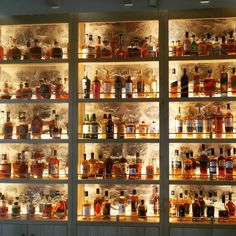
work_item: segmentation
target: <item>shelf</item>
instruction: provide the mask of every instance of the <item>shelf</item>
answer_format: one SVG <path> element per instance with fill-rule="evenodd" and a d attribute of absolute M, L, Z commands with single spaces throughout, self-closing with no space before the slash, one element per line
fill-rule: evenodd
<path fill-rule="evenodd" d="M 159 102 L 159 98 L 123 98 L 117 99 L 119 98 L 114 98 L 108 99 L 103 98 L 99 99 L 78 99 L 78 103 L 112 103 L 127 102 L 125 103 L 129 102 L 133 103 L 138 102 Z"/>
<path fill-rule="evenodd" d="M 169 179 L 169 184 L 172 185 L 204 185 L 220 186 L 222 185 L 226 186 L 225 185 L 231 186 L 236 185 L 236 180 L 211 180 L 197 179 L 181 180 L 183 179 L 175 180 L 171 179 L 170 181 Z"/>
<path fill-rule="evenodd" d="M 236 60 L 236 55 L 222 55 L 218 56 L 175 56 L 169 57 L 169 61 L 176 61 L 186 63 L 197 63 L 195 62 L 204 63 L 209 63 L 209 61 L 212 61 L 213 63 L 228 62 L 232 62 L 232 60 Z"/>
<path fill-rule="evenodd" d="M 190 97 L 186 98 L 169 98 L 169 102 L 217 102 L 236 101 L 236 97 Z"/>
<path fill-rule="evenodd" d="M 53 143 L 58 144 L 63 143 L 67 143 L 70 141 L 67 139 L 60 139 L 56 140 L 50 139 L 0 139 L 0 144 L 12 144 L 10 143 L 19 144 L 25 144 L 23 143 L 32 144 L 44 144 L 48 143 L 48 144 L 52 143 L 53 145 Z"/>
<path fill-rule="evenodd" d="M 67 99 L 30 99 L 26 100 L 14 99 L 6 100 L 0 99 L 0 104 L 42 104 L 40 103 L 45 104 L 45 103 L 48 104 L 54 104 L 67 103 L 70 101 Z"/>
<path fill-rule="evenodd" d="M 146 57 L 144 58 L 96 58 L 86 59 L 80 58 L 78 59 L 78 63 L 85 64 L 91 64 L 106 63 L 107 65 L 118 64 L 125 64 L 130 63 L 128 64 L 142 62 L 142 63 L 149 62 L 157 62 L 159 61 L 159 57 L 152 57 L 150 58 Z"/>
<path fill-rule="evenodd" d="M 42 179 L 30 178 L 0 178 L 0 183 L 9 184 L 13 183 L 16 184 L 68 184 L 68 180 L 64 178 L 65 179 L 50 179 L 46 177 L 46 178 L 43 177 Z"/>
<path fill-rule="evenodd" d="M 236 141 L 236 139 L 226 139 L 228 138 L 222 139 L 189 139 L 191 138 L 187 139 L 176 139 L 170 138 L 169 141 L 169 143 L 235 143 Z"/>
<path fill-rule="evenodd" d="M 11 66 L 20 65 L 25 65 L 36 66 L 43 65 L 47 64 L 53 66 L 55 64 L 69 63 L 69 60 L 67 59 L 50 59 L 46 60 L 42 59 L 37 59 L 33 60 L 1 60 L 0 62 L 0 66 L 3 65 L 13 65 Z"/>
<path fill-rule="evenodd" d="M 148 139 L 78 139 L 78 143 L 159 143 L 159 139 L 152 139 L 146 138 Z"/>

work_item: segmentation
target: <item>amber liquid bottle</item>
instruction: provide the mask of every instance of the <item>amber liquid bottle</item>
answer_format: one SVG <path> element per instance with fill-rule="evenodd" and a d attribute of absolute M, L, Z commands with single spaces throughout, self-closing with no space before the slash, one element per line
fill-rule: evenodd
<path fill-rule="evenodd" d="M 28 123 L 26 121 L 26 112 L 19 112 L 19 124 L 16 129 L 16 130 L 17 139 L 27 139 L 28 137 Z"/>
<path fill-rule="evenodd" d="M 181 115 L 181 109 L 179 106 L 179 111 L 175 118 L 175 128 L 176 138 L 182 138 L 183 132 L 183 117 Z"/>
<path fill-rule="evenodd" d="M 116 98 L 122 98 L 122 81 L 120 77 L 120 76 L 117 75 L 114 83 L 115 97 Z"/>
<path fill-rule="evenodd" d="M 95 160 L 95 156 L 93 152 L 91 152 L 91 157 L 89 161 L 88 160 L 89 168 L 89 177 L 94 178 L 96 174 L 96 164 L 97 160 Z"/>
<path fill-rule="evenodd" d="M 200 78 L 198 70 L 198 68 L 199 67 L 195 66 L 195 72 L 193 78 L 193 84 L 194 82 L 193 87 L 193 96 L 195 97 L 199 97 L 200 95 L 201 90 L 200 83 Z"/>
<path fill-rule="evenodd" d="M 200 161 L 200 177 L 201 179 L 205 179 L 208 178 L 208 157 L 206 152 L 205 151 L 205 146 L 206 145 L 202 144 L 202 154 L 201 152 L 199 163 Z"/>
<path fill-rule="evenodd" d="M 220 107 L 217 108 L 217 113 L 215 117 L 215 136 L 216 138 L 220 138 L 222 137 L 223 129 L 223 116 L 220 110 Z"/>
<path fill-rule="evenodd" d="M 229 73 L 225 72 L 225 66 L 223 66 L 220 78 L 220 92 L 222 97 L 226 97 L 228 92 L 228 74 Z"/>
<path fill-rule="evenodd" d="M 236 72 L 235 74 L 236 70 L 235 68 L 232 68 L 232 74 L 230 79 L 231 87 L 232 96 L 235 96 L 236 94 Z"/>
<path fill-rule="evenodd" d="M 217 178 L 217 167 L 218 161 L 216 155 L 215 157 L 215 152 L 213 147 L 211 150 L 211 156 L 209 158 L 209 169 L 210 177 L 212 180 L 216 180 Z"/>
<path fill-rule="evenodd" d="M 228 180 L 233 180 L 233 160 L 231 156 L 231 151 L 229 148 L 227 151 L 227 155 L 225 159 L 226 174 L 225 178 Z"/>
<path fill-rule="evenodd" d="M 87 179 L 89 176 L 89 164 L 86 157 L 86 155 L 84 152 L 83 157 L 83 161 L 81 162 L 80 169 L 81 178 L 83 179 Z"/>
<path fill-rule="evenodd" d="M 186 179 L 191 179 L 192 177 L 192 160 L 188 157 L 190 157 L 188 152 L 187 154 L 186 152 L 186 157 L 183 162 L 183 178 Z"/>
<path fill-rule="evenodd" d="M 221 179 L 225 179 L 226 175 L 226 161 L 224 155 L 223 148 L 220 148 L 220 156 L 218 158 L 218 178 Z"/>
<path fill-rule="evenodd" d="M 125 219 L 126 213 L 126 199 L 124 195 L 124 191 L 120 191 L 120 196 L 118 202 L 118 211 L 119 219 Z"/>
<path fill-rule="evenodd" d="M 188 193 L 187 189 L 184 194 L 184 200 L 185 212 L 185 216 L 188 217 L 190 216 L 190 207 L 192 202 L 191 199 L 188 194 Z"/>
<path fill-rule="evenodd" d="M 13 133 L 13 125 L 11 121 L 10 120 L 10 112 L 7 112 L 6 122 L 4 123 L 3 132 L 4 139 L 12 139 Z"/>
<path fill-rule="evenodd" d="M 230 216 L 235 216 L 236 211 L 236 207 L 232 200 L 232 194 L 230 191 L 229 196 L 229 198 L 227 204 L 226 202 L 226 206 L 228 210 Z"/>
<path fill-rule="evenodd" d="M 43 128 L 43 122 L 41 118 L 39 117 L 38 112 L 35 112 L 32 120 L 31 125 L 32 135 L 33 139 L 40 139 L 41 137 L 42 132 Z"/>
<path fill-rule="evenodd" d="M 112 89 L 112 83 L 110 79 L 109 73 L 107 70 L 106 74 L 103 84 L 103 86 L 104 98 L 109 99 L 112 97 L 111 91 Z"/>
<path fill-rule="evenodd" d="M 173 191 L 171 191 L 171 194 L 169 202 L 169 216 L 172 217 L 176 217 L 177 215 L 177 201 L 175 197 L 175 192 Z"/>
<path fill-rule="evenodd" d="M 82 217 L 83 219 L 87 219 L 90 218 L 91 214 L 91 204 L 88 197 L 88 191 L 85 191 L 85 198 L 82 204 Z"/>
<path fill-rule="evenodd" d="M 182 169 L 182 165 L 183 167 L 182 161 L 179 155 L 179 150 L 175 150 L 175 155 L 173 159 L 172 158 L 172 162 L 171 164 L 172 170 L 171 172 L 173 177 L 176 178 L 180 178 L 182 175 L 183 170 Z"/>
<path fill-rule="evenodd" d="M 104 200 L 102 204 L 102 209 L 103 219 L 110 219 L 110 218 L 111 212 L 110 214 L 111 208 L 111 203 L 109 199 L 109 194 L 107 190 L 106 189 L 105 194 Z"/>
<path fill-rule="evenodd" d="M 136 190 L 137 189 L 133 189 L 133 192 L 131 196 L 131 216 L 137 216 L 137 212 L 139 200 L 138 197 Z"/>
<path fill-rule="evenodd" d="M 94 215 L 96 216 L 100 216 L 102 212 L 102 206 L 103 200 L 100 194 L 100 190 L 98 187 L 96 190 L 96 196 L 94 200 Z"/>
<path fill-rule="evenodd" d="M 233 136 L 233 120 L 234 118 L 232 113 L 231 112 L 230 105 L 231 104 L 227 103 L 227 112 L 224 117 L 224 124 L 225 130 L 225 134 L 227 138 L 232 138 Z"/>
<path fill-rule="evenodd" d="M 140 98 L 144 98 L 145 96 L 145 85 L 144 80 L 142 75 L 142 71 L 140 71 L 138 76 L 137 83 L 137 97 Z"/>
<path fill-rule="evenodd" d="M 198 195 L 196 192 L 195 195 L 194 201 L 192 205 L 192 216 L 193 214 L 192 220 L 194 221 L 198 221 L 200 219 L 201 215 L 201 206 L 198 200 Z"/>
<path fill-rule="evenodd" d="M 198 108 L 198 112 L 195 117 L 195 125 L 196 137 L 197 139 L 201 139 L 203 138 L 204 124 L 203 125 L 204 121 L 204 117 L 201 113 L 201 108 L 200 105 Z"/>
<path fill-rule="evenodd" d="M 57 150 L 53 149 L 52 148 L 52 153 L 50 157 L 49 156 L 48 165 L 48 174 L 50 178 L 59 178 L 59 161 L 57 157 Z"/>
<path fill-rule="evenodd" d="M 94 79 L 92 83 L 92 90 L 93 98 L 96 99 L 100 99 L 100 94 L 101 84 L 98 78 L 98 71 L 96 71 L 96 74 Z"/>
<path fill-rule="evenodd" d="M 126 98 L 132 98 L 133 96 L 133 82 L 130 75 L 128 75 L 126 80 L 125 83 L 125 90 Z"/>
<path fill-rule="evenodd" d="M 178 96 L 178 81 L 176 77 L 176 70 L 174 67 L 172 70 L 172 81 L 174 82 L 171 82 L 170 87 L 170 97 L 173 98 L 177 98 Z"/>
<path fill-rule="evenodd" d="M 109 139 L 114 139 L 114 122 L 112 120 L 112 115 L 110 114 L 109 113 L 108 118 L 106 124 L 106 138 Z"/>
<path fill-rule="evenodd" d="M 185 203 L 183 198 L 183 194 L 181 193 L 180 192 L 179 197 L 177 204 L 177 220 L 180 221 L 184 219 L 185 217 L 185 206 L 184 202 Z"/>
<path fill-rule="evenodd" d="M 233 158 L 232 156 L 233 162 L 233 178 L 236 178 L 236 148 L 233 148 Z"/>

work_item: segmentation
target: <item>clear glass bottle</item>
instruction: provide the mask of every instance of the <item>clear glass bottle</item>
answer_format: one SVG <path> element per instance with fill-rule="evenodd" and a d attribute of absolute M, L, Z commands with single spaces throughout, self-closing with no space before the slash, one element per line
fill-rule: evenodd
<path fill-rule="evenodd" d="M 150 198 L 149 202 L 152 206 L 153 210 L 153 214 L 156 216 L 160 214 L 159 209 L 160 211 L 159 202 L 159 197 L 158 190 L 158 186 L 154 185 L 152 185 L 152 194 Z"/>
<path fill-rule="evenodd" d="M 28 123 L 26 121 L 26 112 L 19 112 L 19 117 L 18 115 L 19 121 L 19 123 L 17 127 L 16 128 L 16 133 L 17 139 L 27 139 L 28 137 Z"/>
<path fill-rule="evenodd" d="M 51 154 L 49 158 L 48 159 L 48 174 L 50 178 L 59 178 L 59 161 L 57 157 L 57 151 L 56 149 L 52 149 L 51 152 Z"/>
<path fill-rule="evenodd" d="M 158 96 L 158 83 L 154 69 L 152 69 L 152 73 L 150 81 L 150 92 L 149 96 L 152 98 L 157 98 Z"/>
<path fill-rule="evenodd" d="M 91 81 L 90 80 L 88 77 L 88 74 L 86 70 L 84 73 L 84 76 L 82 80 L 82 90 L 83 98 L 90 98 Z"/>
<path fill-rule="evenodd" d="M 89 114 L 85 114 L 85 115 L 82 128 L 83 138 L 90 138 L 90 123 Z"/>
<path fill-rule="evenodd" d="M 175 193 L 176 192 L 172 191 L 171 192 L 169 203 L 169 215 L 172 219 L 172 217 L 176 217 L 177 215 L 177 205 L 178 205 L 177 201 L 175 197 Z"/>
<path fill-rule="evenodd" d="M 0 164 L 0 178 L 7 178 L 11 177 L 11 164 L 8 159 L 7 154 L 3 154 L 1 155 Z"/>
<path fill-rule="evenodd" d="M 3 127 L 3 133 L 4 139 L 12 139 L 13 135 L 13 125 L 10 119 L 10 112 L 7 112 L 6 116 L 6 120 Z"/>

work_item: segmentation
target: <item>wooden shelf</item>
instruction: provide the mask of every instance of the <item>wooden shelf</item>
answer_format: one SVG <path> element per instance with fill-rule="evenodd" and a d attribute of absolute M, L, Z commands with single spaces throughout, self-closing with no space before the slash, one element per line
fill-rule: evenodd
<path fill-rule="evenodd" d="M 17 144 L 44 144 L 46 143 L 51 144 L 56 143 L 54 144 L 67 143 L 70 141 L 67 139 L 60 139 L 56 140 L 50 139 L 0 139 L 0 144 L 14 144 L 12 143 Z"/>
<path fill-rule="evenodd" d="M 10 183 L 19 184 L 68 184 L 68 179 L 64 178 L 57 179 L 53 179 L 46 177 L 41 178 L 43 179 L 29 178 L 15 178 L 11 177 L 13 178 L 0 178 L 0 183 L 5 184 L 12 184 Z"/>
<path fill-rule="evenodd" d="M 169 141 L 169 143 L 236 143 L 236 139 L 230 139 L 224 138 L 226 139 L 189 139 L 191 138 L 187 139 L 176 139 L 170 138 Z"/>
<path fill-rule="evenodd" d="M 173 56 L 169 57 L 169 61 L 176 61 L 182 63 L 210 63 L 208 62 L 217 63 L 232 62 L 232 60 L 236 60 L 236 55 L 220 55 L 218 56 Z"/>
<path fill-rule="evenodd" d="M 69 103 L 69 100 L 67 99 L 32 99 L 24 100 L 16 99 L 4 100 L 0 99 L 0 104 L 42 104 L 40 103 L 45 104 L 52 104 L 52 103 L 54 104 Z"/>
<path fill-rule="evenodd" d="M 159 102 L 159 98 L 119 98 L 121 99 L 116 98 L 106 99 L 102 98 L 100 99 L 78 99 L 78 103 L 118 103 L 125 102 L 125 103 L 129 102 L 133 103 L 140 102 L 138 103 L 147 102 Z"/>
<path fill-rule="evenodd" d="M 67 59 L 50 59 L 46 60 L 42 59 L 37 59 L 33 60 L 1 60 L 0 62 L 0 66 L 8 65 L 6 66 L 13 65 L 11 66 L 22 65 L 37 66 L 41 65 L 45 66 L 47 64 L 51 66 L 58 64 L 69 63 L 69 60 Z"/>
<path fill-rule="evenodd" d="M 78 143 L 159 143 L 159 139 L 152 139 L 146 138 L 148 139 L 78 139 Z"/>
<path fill-rule="evenodd" d="M 196 97 L 180 98 L 181 97 L 177 98 L 169 98 L 169 102 L 171 103 L 172 102 L 228 102 L 226 101 L 230 102 L 232 101 L 232 102 L 236 101 L 236 97 L 234 96 L 235 97 L 231 97 L 227 96 L 229 97 Z"/>

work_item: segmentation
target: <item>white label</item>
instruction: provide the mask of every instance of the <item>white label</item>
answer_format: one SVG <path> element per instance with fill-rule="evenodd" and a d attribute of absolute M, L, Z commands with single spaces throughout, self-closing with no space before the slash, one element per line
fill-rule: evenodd
<path fill-rule="evenodd" d="M 90 206 L 83 206 L 82 211 L 83 216 L 85 217 L 89 217 L 90 215 Z"/>
<path fill-rule="evenodd" d="M 104 93 L 111 93 L 111 84 L 109 81 L 107 84 L 105 81 L 103 85 Z"/>
<path fill-rule="evenodd" d="M 121 205 L 120 203 L 118 207 L 119 209 L 119 213 L 120 215 L 125 214 L 125 206 L 122 202 Z"/>
<path fill-rule="evenodd" d="M 132 83 L 126 83 L 125 86 L 126 92 L 131 93 L 132 93 Z"/>
<path fill-rule="evenodd" d="M 90 132 L 90 125 L 88 124 L 89 125 L 86 124 L 84 125 L 83 126 L 83 134 L 89 134 Z"/>

